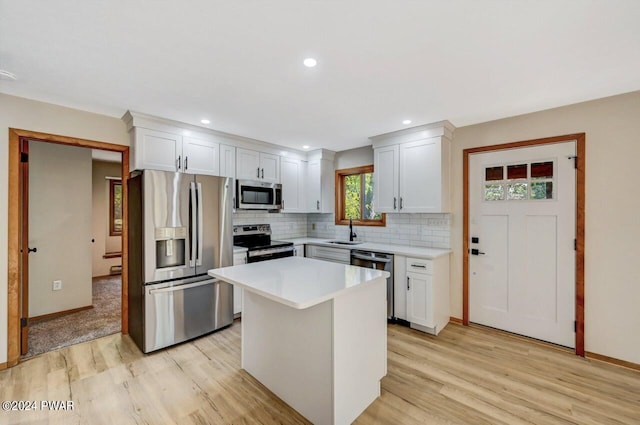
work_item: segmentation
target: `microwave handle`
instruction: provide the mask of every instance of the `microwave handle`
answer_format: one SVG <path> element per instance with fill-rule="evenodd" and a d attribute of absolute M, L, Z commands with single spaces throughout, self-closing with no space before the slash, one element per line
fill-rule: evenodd
<path fill-rule="evenodd" d="M 190 182 L 190 193 L 191 215 L 191 225 L 190 234 L 191 244 L 189 264 L 191 268 L 195 266 L 196 250 L 196 244 L 197 240 L 196 233 L 197 211 L 196 208 L 197 202 L 196 189 L 195 182 Z"/>
<path fill-rule="evenodd" d="M 198 226 L 197 245 L 196 266 L 202 266 L 203 248 L 203 238 L 204 240 L 203 231 L 203 201 L 202 197 L 203 195 L 202 186 L 202 182 L 197 182 L 197 214 L 198 218 L 197 220 Z"/>

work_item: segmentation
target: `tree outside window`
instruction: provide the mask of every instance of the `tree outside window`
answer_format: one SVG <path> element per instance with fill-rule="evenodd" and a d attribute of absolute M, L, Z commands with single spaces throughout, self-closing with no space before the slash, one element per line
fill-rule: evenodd
<path fill-rule="evenodd" d="M 375 213 L 373 205 L 373 165 L 340 170 L 336 170 L 336 224 L 348 224 L 351 218 L 354 224 L 362 226 L 385 226 L 386 216 L 380 213 Z"/>
<path fill-rule="evenodd" d="M 110 201 L 109 230 L 109 236 L 118 236 L 122 235 L 123 222 L 122 213 L 122 180 L 113 180 L 109 180 L 110 187 L 109 191 L 110 195 L 109 197 Z"/>

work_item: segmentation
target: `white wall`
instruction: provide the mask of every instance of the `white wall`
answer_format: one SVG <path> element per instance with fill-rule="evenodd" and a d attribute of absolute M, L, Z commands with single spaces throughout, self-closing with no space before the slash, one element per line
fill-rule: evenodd
<path fill-rule="evenodd" d="M 129 137 L 124 124 L 119 118 L 109 117 L 12 96 L 0 94 L 0 170 L 6 170 L 0 173 L 0 229 L 7 229 L 8 195 L 8 176 L 6 171 L 8 167 L 8 127 L 82 138 L 125 145 L 129 145 Z M 0 231 L 0 363 L 7 362 L 7 231 Z"/>
<path fill-rule="evenodd" d="M 585 299 L 585 350 L 640 364 L 640 315 L 638 305 L 640 298 L 640 269 L 637 265 L 640 254 L 640 233 L 638 180 L 634 173 L 637 169 L 640 156 L 640 91 L 612 97 L 456 129 L 452 146 L 452 184 L 453 192 L 452 249 L 451 311 L 453 316 L 462 318 L 462 151 L 467 148 L 582 132 L 586 132 L 586 212 Z"/>
<path fill-rule="evenodd" d="M 94 160 L 92 163 L 92 213 L 93 217 L 92 224 L 94 242 L 92 248 L 92 276 L 102 276 L 109 275 L 111 266 L 117 265 L 121 265 L 121 258 L 103 258 L 105 253 L 116 252 L 121 252 L 122 236 L 109 236 L 110 181 L 104 177 L 121 177 L 121 163 L 98 161 Z"/>
<path fill-rule="evenodd" d="M 38 251 L 29 255 L 29 318 L 53 313 L 92 305 L 91 241 L 92 193 L 91 176 L 92 162 L 90 149 L 34 141 L 29 143 L 29 247 L 36 247 Z M 53 291 L 51 283 L 55 280 L 62 280 L 62 289 Z"/>

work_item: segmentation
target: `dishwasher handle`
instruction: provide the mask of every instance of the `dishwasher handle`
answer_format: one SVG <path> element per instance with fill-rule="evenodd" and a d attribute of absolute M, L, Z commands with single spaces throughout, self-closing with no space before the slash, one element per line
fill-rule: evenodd
<path fill-rule="evenodd" d="M 352 253 L 351 256 L 353 258 L 379 263 L 388 263 L 392 261 L 392 259 L 383 257 L 367 256 L 365 255 Z"/>

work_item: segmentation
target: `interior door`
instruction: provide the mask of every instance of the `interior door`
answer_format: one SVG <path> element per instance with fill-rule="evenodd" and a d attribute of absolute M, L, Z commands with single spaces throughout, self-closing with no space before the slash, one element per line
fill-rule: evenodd
<path fill-rule="evenodd" d="M 469 321 L 574 348 L 575 290 L 576 175 L 574 161 L 576 142 L 570 142 L 474 154 L 469 157 L 469 248 Z"/>

